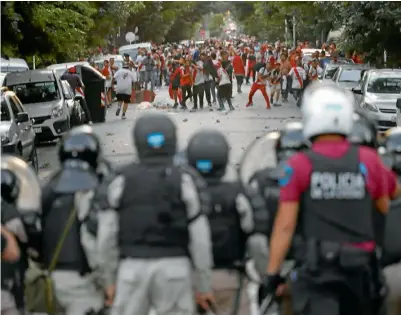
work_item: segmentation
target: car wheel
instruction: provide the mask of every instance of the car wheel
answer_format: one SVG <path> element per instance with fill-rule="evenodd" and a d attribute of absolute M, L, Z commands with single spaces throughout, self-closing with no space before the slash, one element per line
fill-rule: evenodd
<path fill-rule="evenodd" d="M 31 161 L 32 166 L 36 173 L 40 172 L 39 171 L 39 164 L 38 157 L 37 153 L 36 146 L 33 146 L 33 148 L 31 154 L 29 158 L 30 163 Z"/>

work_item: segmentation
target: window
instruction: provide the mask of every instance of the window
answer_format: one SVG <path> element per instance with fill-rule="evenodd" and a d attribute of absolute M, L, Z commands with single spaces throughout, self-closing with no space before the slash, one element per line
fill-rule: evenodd
<path fill-rule="evenodd" d="M 361 78 L 361 71 L 363 70 L 355 69 L 344 69 L 341 73 L 341 74 L 338 81 L 341 82 L 359 82 Z"/>
<path fill-rule="evenodd" d="M 5 100 L 5 98 L 2 98 L 1 103 L 1 121 L 9 121 L 11 120 L 11 116 L 10 113 L 9 108 Z"/>
<path fill-rule="evenodd" d="M 13 98 L 11 97 L 8 98 L 11 109 L 13 113 L 14 117 L 16 117 L 19 112 L 23 112 L 22 111 L 19 107 L 15 102 Z"/>
<path fill-rule="evenodd" d="M 333 77 L 336 72 L 338 68 L 339 67 L 335 67 L 331 68 L 331 67 L 327 69 L 325 75 L 325 79 L 329 79 L 333 78 Z"/>
<path fill-rule="evenodd" d="M 25 110 L 22 105 L 22 104 L 19 99 L 15 96 L 13 96 L 11 97 L 14 102 L 19 110 L 21 112 L 25 112 Z"/>
<path fill-rule="evenodd" d="M 59 100 L 60 98 L 58 87 L 55 81 L 50 81 L 48 82 L 26 83 L 14 85 L 15 86 L 9 86 L 10 89 L 14 91 L 20 100 L 24 104 L 32 104 L 37 103 L 50 102 L 55 100 Z"/>
<path fill-rule="evenodd" d="M 70 99 L 73 98 L 73 94 L 70 86 L 68 82 L 64 80 L 62 80 L 61 83 L 63 90 L 64 95 Z"/>
<path fill-rule="evenodd" d="M 367 92 L 371 93 L 384 94 L 400 94 L 401 92 L 401 76 L 397 77 L 389 77 L 389 75 L 379 74 L 381 75 L 372 75 L 368 83 L 367 90 Z"/>

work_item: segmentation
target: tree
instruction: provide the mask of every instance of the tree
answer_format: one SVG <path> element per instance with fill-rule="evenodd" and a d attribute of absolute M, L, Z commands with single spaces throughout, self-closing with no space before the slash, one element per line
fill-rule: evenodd
<path fill-rule="evenodd" d="M 210 33 L 211 36 L 214 37 L 220 36 L 224 31 L 224 27 L 226 23 L 225 18 L 223 13 L 219 13 L 217 14 L 213 14 L 211 20 L 209 27 Z"/>

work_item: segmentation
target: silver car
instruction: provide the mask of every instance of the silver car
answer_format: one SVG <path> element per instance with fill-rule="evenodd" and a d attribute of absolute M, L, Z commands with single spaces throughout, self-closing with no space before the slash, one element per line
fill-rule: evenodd
<path fill-rule="evenodd" d="M 2 153 L 15 154 L 21 157 L 31 163 L 37 173 L 39 168 L 38 162 L 38 158 L 35 145 L 35 133 L 32 127 L 33 123 L 26 110 L 14 92 L 9 91 L 3 87 L 1 94 L 1 115 L 0 132 L 2 149 Z"/>
<path fill-rule="evenodd" d="M 30 115 L 35 121 L 33 128 L 39 141 L 50 141 L 60 137 L 71 128 L 72 122 L 79 121 L 83 118 L 72 116 L 83 111 L 76 110 L 76 106 L 81 106 L 75 101 L 73 93 L 66 89 L 67 82 L 61 81 L 54 70 L 32 70 L 21 73 L 8 73 L 5 79 L 4 85 L 15 92 L 24 105 Z"/>
<path fill-rule="evenodd" d="M 340 87 L 348 90 L 352 90 L 352 88 L 357 88 L 359 85 L 365 71 L 369 69 L 369 66 L 361 64 L 350 64 L 348 65 L 340 65 L 337 70 L 332 79 L 334 83 Z"/>
<path fill-rule="evenodd" d="M 352 89 L 356 100 L 357 106 L 364 110 L 373 119 L 377 121 L 380 131 L 384 131 L 390 128 L 397 126 L 397 115 L 399 115 L 396 105 L 397 98 L 400 98 L 401 92 L 401 69 L 381 69 L 379 70 L 370 70 L 366 71 L 360 84 L 360 87 Z"/>

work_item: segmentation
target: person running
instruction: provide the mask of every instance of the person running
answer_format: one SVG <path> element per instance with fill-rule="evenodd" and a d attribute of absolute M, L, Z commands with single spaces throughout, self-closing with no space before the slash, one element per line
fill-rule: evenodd
<path fill-rule="evenodd" d="M 106 79 L 105 83 L 106 91 L 106 104 L 108 108 L 111 107 L 111 95 L 112 77 L 112 70 L 111 68 L 108 60 L 104 60 L 104 66 L 102 70 L 102 73 L 103 75 Z"/>
<path fill-rule="evenodd" d="M 119 116 L 122 106 L 123 108 L 122 119 L 126 119 L 125 115 L 131 98 L 133 84 L 134 84 L 136 80 L 135 76 L 132 71 L 129 70 L 129 64 L 124 62 L 123 68 L 118 70 L 113 78 L 116 80 L 116 95 L 118 103 L 118 108 L 116 112 L 116 116 Z"/>
<path fill-rule="evenodd" d="M 306 73 L 303 67 L 302 66 L 301 59 L 296 59 L 295 63 L 296 65 L 292 67 L 289 73 L 289 77 L 290 75 L 292 79 L 292 90 L 294 98 L 297 102 L 300 99 L 301 93 L 304 87 L 304 82 L 306 78 Z"/>
<path fill-rule="evenodd" d="M 266 109 L 271 109 L 269 97 L 266 90 L 266 86 L 268 83 L 268 79 L 270 75 L 270 72 L 268 68 L 268 64 L 265 65 L 265 66 L 260 69 L 257 73 L 257 77 L 256 82 L 253 83 L 249 94 L 249 98 L 248 102 L 245 107 L 248 107 L 253 106 L 253 97 L 256 92 L 256 91 L 260 90 L 266 102 Z"/>

